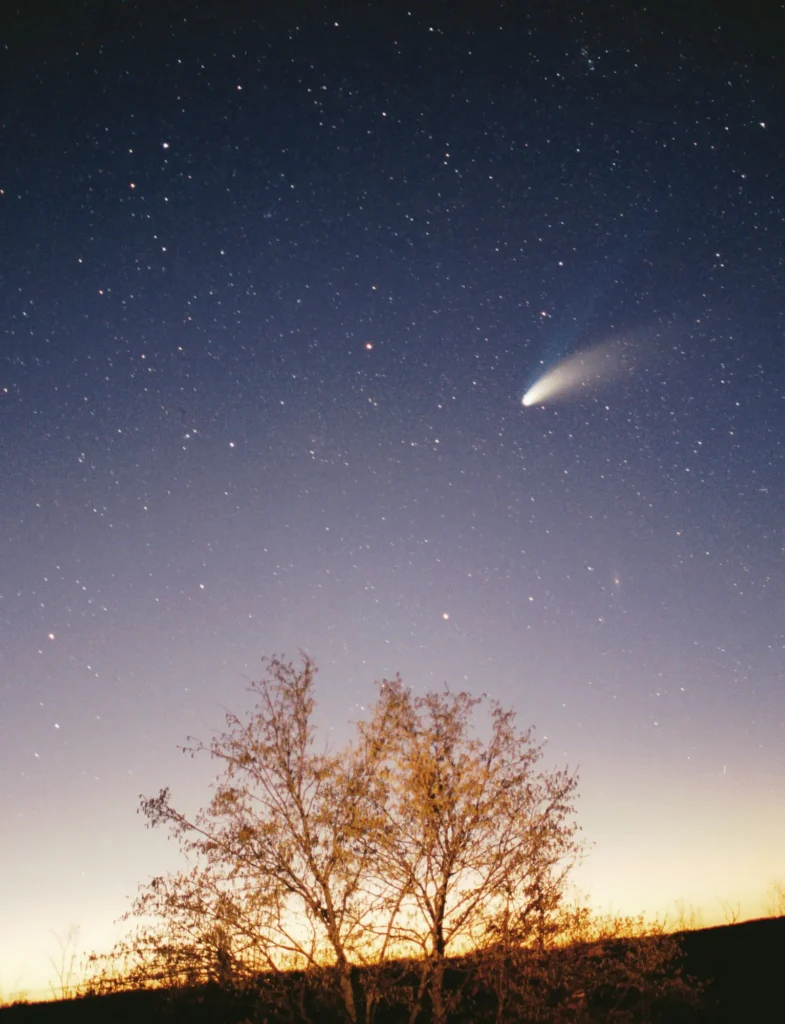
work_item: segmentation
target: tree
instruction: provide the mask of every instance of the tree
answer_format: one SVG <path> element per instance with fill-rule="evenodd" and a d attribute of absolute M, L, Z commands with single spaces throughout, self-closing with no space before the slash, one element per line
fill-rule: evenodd
<path fill-rule="evenodd" d="M 415 698 L 398 679 L 383 684 L 370 721 L 360 726 L 364 740 L 383 752 L 383 786 L 373 792 L 382 799 L 373 809 L 383 826 L 374 837 L 377 863 L 400 903 L 392 928 L 397 948 L 410 949 L 418 958 L 420 981 L 411 1001 L 410 1022 L 416 1020 L 428 995 L 434 1024 L 444 1024 L 448 1014 L 445 992 L 445 967 L 450 957 L 474 948 L 500 916 L 516 926 L 536 917 L 542 926 L 547 909 L 560 900 L 567 871 L 580 851 L 572 802 L 578 779 L 567 771 L 536 771 L 543 748 L 533 743 L 531 731 L 517 730 L 514 713 L 489 700 L 447 690 Z M 489 735 L 482 740 L 477 732 L 483 723 Z"/>
<path fill-rule="evenodd" d="M 725 922 L 726 924 L 731 925 L 738 923 L 741 913 L 741 906 L 739 902 L 733 903 L 720 899 L 724 914 Z"/>
<path fill-rule="evenodd" d="M 65 934 L 52 931 L 58 947 L 57 954 L 48 958 L 56 977 L 56 983 L 49 983 L 54 998 L 63 1000 L 72 998 L 76 995 L 78 988 L 77 978 L 78 972 L 78 954 L 79 926 L 72 924 Z"/>
<path fill-rule="evenodd" d="M 353 964 L 370 962 L 378 943 L 378 915 L 389 902 L 372 860 L 374 848 L 367 838 L 378 829 L 372 813 L 383 802 L 374 794 L 379 784 L 377 768 L 381 752 L 370 743 L 335 754 L 316 748 L 313 720 L 315 664 L 303 654 L 299 666 L 274 657 L 266 662 L 267 675 L 250 686 L 256 706 L 246 719 L 227 714 L 225 731 L 207 745 L 199 741 L 184 749 L 193 756 L 206 753 L 223 765 L 209 805 L 192 819 L 173 807 L 167 788 L 153 798 L 143 798 L 141 808 L 150 826 L 166 825 L 178 839 L 186 856 L 198 865 L 189 873 L 155 880 L 143 889 L 132 914 L 159 921 L 158 930 L 139 932 L 125 953 L 143 973 L 154 964 L 159 977 L 174 974 L 191 978 L 243 979 L 264 971 L 303 967 L 321 974 L 326 965 L 332 966 L 347 1020 L 356 1022 L 359 1011 Z"/>
<path fill-rule="evenodd" d="M 208 744 L 190 739 L 185 753 L 214 758 L 220 765 L 209 803 L 192 817 L 175 808 L 168 789 L 140 802 L 149 827 L 166 827 L 180 845 L 187 867 L 143 885 L 127 916 L 137 927 L 104 961 L 94 956 L 95 977 L 88 988 L 215 985 L 224 991 L 247 985 L 297 1021 L 328 1013 L 352 1024 L 370 1024 L 381 1002 L 406 1004 L 410 1024 L 427 1016 L 437 1024 L 446 1024 L 461 998 L 476 1003 L 474 1018 L 497 1021 L 541 1019 L 554 985 L 571 1006 L 582 999 L 581 972 L 591 959 L 571 960 L 563 951 L 587 921 L 563 911 L 566 878 L 582 848 L 572 806 L 578 780 L 570 771 L 541 769 L 542 747 L 516 725 L 514 713 L 487 699 L 450 691 L 414 696 L 398 678 L 382 682 L 367 719 L 356 724 L 355 740 L 336 752 L 316 742 L 313 660 L 303 654 L 297 663 L 270 658 L 263 679 L 250 685 L 253 705 L 247 716 L 226 715 L 225 729 Z M 653 971 L 637 972 L 647 993 L 668 965 L 664 956 Z M 604 974 L 594 967 L 586 973 L 586 992 Z M 615 972 L 615 990 L 631 974 Z"/>
<path fill-rule="evenodd" d="M 775 881 L 770 884 L 768 896 L 768 911 L 774 916 L 781 916 L 785 915 L 785 883 Z"/>

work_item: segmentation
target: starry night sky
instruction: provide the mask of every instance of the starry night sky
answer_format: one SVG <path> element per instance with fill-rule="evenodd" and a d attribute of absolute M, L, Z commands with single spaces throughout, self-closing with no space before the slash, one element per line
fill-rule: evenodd
<path fill-rule="evenodd" d="M 137 884 L 177 863 L 174 849 L 137 816 L 138 795 L 167 785 L 187 810 L 204 802 L 213 768 L 184 759 L 176 744 L 220 727 L 225 708 L 242 710 L 262 656 L 308 649 L 319 665 L 319 721 L 340 742 L 374 694 L 373 680 L 399 672 L 416 691 L 448 684 L 496 696 L 548 739 L 546 764 L 581 768 L 580 820 L 594 849 L 576 879 L 599 907 L 661 913 L 683 899 L 711 922 L 723 918 L 722 900 L 740 903 L 743 917 L 763 914 L 767 885 L 785 872 L 783 741 L 785 722 L 785 194 L 780 14 L 772 5 L 689 5 L 555 4 L 551 15 L 525 4 L 387 4 L 198 5 L 70 2 L 56 17 L 34 3 L 20 5 L 5 31 L 0 116 L 0 468 L 0 989 L 44 990 L 56 932 L 78 923 L 83 949 L 109 942 Z M 623 354 L 625 373 L 551 403 L 523 408 L 523 392 L 559 360 L 603 344 Z"/>

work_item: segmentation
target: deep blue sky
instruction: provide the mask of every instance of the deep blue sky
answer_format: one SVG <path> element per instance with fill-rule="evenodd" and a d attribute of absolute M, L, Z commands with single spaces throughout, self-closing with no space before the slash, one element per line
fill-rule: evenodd
<path fill-rule="evenodd" d="M 6 27 L 0 125 L 0 460 L 0 813 L 7 827 L 0 851 L 0 985 L 4 992 L 45 987 L 53 930 L 80 923 L 86 947 L 105 940 L 135 885 L 171 862 L 172 852 L 136 818 L 137 795 L 170 783 L 182 804 L 201 803 L 209 770 L 184 762 L 175 744 L 220 726 L 224 707 L 245 707 L 243 679 L 258 673 L 261 655 L 306 648 L 320 664 L 320 722 L 339 736 L 373 696 L 373 680 L 399 671 L 416 690 L 447 683 L 494 694 L 549 738 L 549 761 L 581 766 L 581 820 L 596 848 L 580 879 L 599 905 L 661 912 L 681 898 L 715 919 L 725 898 L 761 914 L 766 887 L 783 862 L 785 397 L 782 9 L 745 4 L 734 16 L 715 4 L 666 5 L 560 4 L 550 15 L 519 4 L 376 4 L 182 5 L 71 3 L 54 16 L 35 3 L 20 6 Z M 543 406 L 521 407 L 523 391 L 561 359 L 602 345 L 622 354 L 627 372 Z"/>

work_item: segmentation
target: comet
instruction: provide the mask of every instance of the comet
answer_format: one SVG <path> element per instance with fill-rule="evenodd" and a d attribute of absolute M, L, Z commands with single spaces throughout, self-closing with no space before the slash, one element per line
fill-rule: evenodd
<path fill-rule="evenodd" d="M 547 401 L 566 398 L 588 391 L 618 376 L 628 368 L 624 363 L 619 345 L 605 344 L 594 348 L 572 355 L 549 370 L 526 391 L 522 399 L 522 405 L 526 407 L 544 404 Z"/>

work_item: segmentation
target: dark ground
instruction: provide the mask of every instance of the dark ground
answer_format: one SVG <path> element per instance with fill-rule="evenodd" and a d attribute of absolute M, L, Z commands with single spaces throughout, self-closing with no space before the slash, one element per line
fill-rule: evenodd
<path fill-rule="evenodd" d="M 785 1021 L 785 916 L 687 932 L 681 936 L 685 955 L 684 968 L 687 973 L 708 984 L 705 1008 L 690 1019 L 696 1024 L 780 1024 Z M 138 992 L 60 1002 L 21 1004 L 0 1009 L 0 1024 L 90 1024 L 107 1021 L 117 1024 L 172 1022 L 238 1024 L 248 1013 L 240 1006 L 226 1007 L 209 997 L 202 1002 L 172 1003 L 164 993 Z M 329 1024 L 323 1016 L 320 1024 Z"/>

